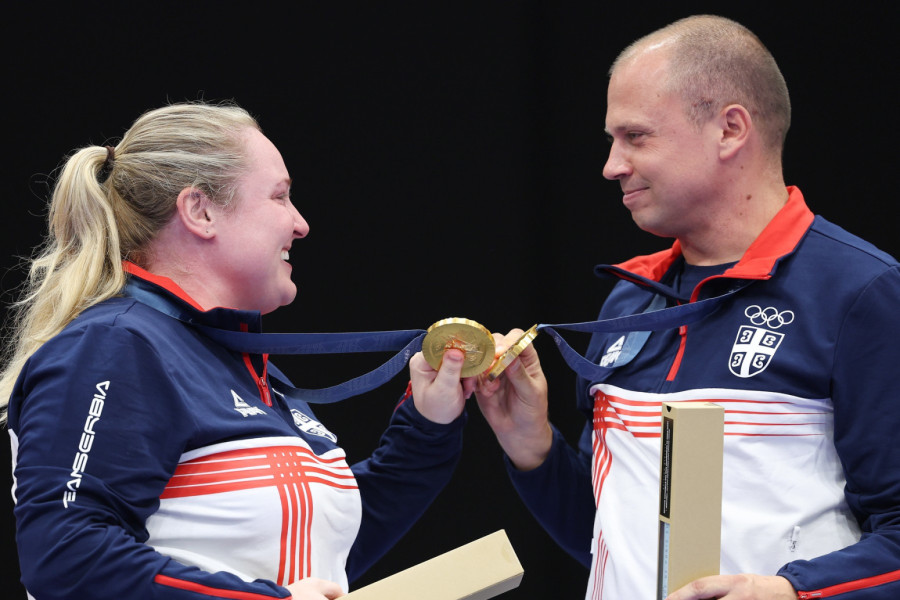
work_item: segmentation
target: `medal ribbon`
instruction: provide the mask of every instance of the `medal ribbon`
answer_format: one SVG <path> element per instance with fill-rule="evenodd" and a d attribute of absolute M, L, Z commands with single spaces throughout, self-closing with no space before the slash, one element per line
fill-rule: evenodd
<path fill-rule="evenodd" d="M 297 388 L 275 376 L 273 386 L 278 392 L 292 398 L 315 404 L 332 403 L 376 389 L 397 375 L 406 365 L 414 353 L 420 350 L 426 333 L 425 329 L 337 333 L 259 333 L 232 331 L 200 324 L 185 310 L 141 285 L 140 280 L 133 280 L 126 285 L 125 293 L 147 305 L 192 327 L 215 342 L 232 351 L 254 354 L 318 354 L 393 351 L 395 355 L 368 373 L 328 388 L 314 389 Z M 600 366 L 585 358 L 571 347 L 556 329 L 590 333 L 640 332 L 635 353 L 651 331 L 670 329 L 700 321 L 719 307 L 743 286 L 722 295 L 669 308 L 658 308 L 661 304 L 655 299 L 645 312 L 603 320 L 564 324 L 539 324 L 536 329 L 545 331 L 554 339 L 565 361 L 577 374 L 590 380 L 603 380 L 615 367 Z"/>
<path fill-rule="evenodd" d="M 541 324 L 537 326 L 538 331 L 545 331 L 553 338 L 565 362 L 579 375 L 591 381 L 601 381 L 618 366 L 627 363 L 637 351 L 652 331 L 672 329 L 697 322 L 710 315 L 734 294 L 750 284 L 748 282 L 722 295 L 698 301 L 667 308 L 660 308 L 662 297 L 657 295 L 645 312 L 615 318 L 568 324 Z M 632 355 L 615 366 L 603 367 L 585 358 L 568 344 L 557 329 L 579 332 L 596 333 L 639 332 L 637 340 L 631 341 L 636 347 L 630 349 Z"/>
<path fill-rule="evenodd" d="M 256 333 L 235 331 L 207 326 L 199 323 L 184 309 L 144 287 L 140 279 L 133 279 L 126 285 L 125 293 L 156 310 L 185 323 L 223 347 L 236 352 L 255 354 L 338 354 L 362 352 L 396 351 L 395 355 L 372 371 L 334 386 L 318 389 L 304 389 L 294 387 L 274 374 L 270 375 L 274 390 L 291 398 L 314 404 L 326 404 L 335 402 L 376 389 L 391 379 L 404 368 L 414 353 L 420 350 L 427 331 L 422 329 L 389 331 L 334 333 Z"/>

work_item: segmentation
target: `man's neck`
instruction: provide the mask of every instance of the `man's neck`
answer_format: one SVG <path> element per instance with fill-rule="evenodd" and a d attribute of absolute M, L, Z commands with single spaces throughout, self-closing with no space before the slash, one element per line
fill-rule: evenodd
<path fill-rule="evenodd" d="M 763 230 L 787 202 L 788 194 L 786 187 L 782 184 L 776 189 L 763 190 L 755 194 L 743 192 L 724 199 L 721 209 L 715 212 L 704 229 L 683 237 L 679 238 L 685 260 L 688 264 L 700 266 L 715 265 L 738 261 Z"/>

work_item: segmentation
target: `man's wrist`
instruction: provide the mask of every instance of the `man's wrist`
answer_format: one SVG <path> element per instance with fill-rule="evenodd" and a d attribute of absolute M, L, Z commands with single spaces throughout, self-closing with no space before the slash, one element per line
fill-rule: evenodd
<path fill-rule="evenodd" d="M 548 421 L 535 434 L 523 435 L 519 434 L 500 440 L 501 446 L 512 464 L 518 471 L 529 471 L 540 467 L 544 462 L 549 454 L 553 444 L 553 431 Z"/>

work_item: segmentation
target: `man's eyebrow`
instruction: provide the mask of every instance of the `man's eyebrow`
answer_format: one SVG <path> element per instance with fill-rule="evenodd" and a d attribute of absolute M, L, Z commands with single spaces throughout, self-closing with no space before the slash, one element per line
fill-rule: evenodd
<path fill-rule="evenodd" d="M 611 134 L 617 132 L 636 130 L 639 131 L 648 131 L 651 129 L 648 124 L 637 121 L 629 121 L 627 122 L 623 122 L 611 128 L 605 127 L 604 130 L 607 134 Z"/>

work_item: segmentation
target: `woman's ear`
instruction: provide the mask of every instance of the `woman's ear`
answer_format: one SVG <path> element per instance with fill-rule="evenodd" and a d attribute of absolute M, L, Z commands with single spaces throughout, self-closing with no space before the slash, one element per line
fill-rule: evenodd
<path fill-rule="evenodd" d="M 186 230 L 203 239 L 210 239 L 215 237 L 216 213 L 214 205 L 206 193 L 199 189 L 191 187 L 182 190 L 179 194 L 176 201 L 176 214 Z"/>

